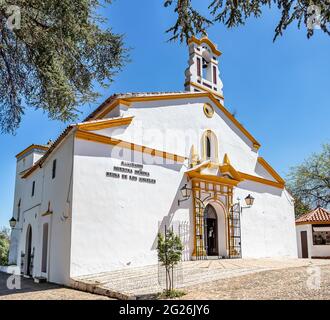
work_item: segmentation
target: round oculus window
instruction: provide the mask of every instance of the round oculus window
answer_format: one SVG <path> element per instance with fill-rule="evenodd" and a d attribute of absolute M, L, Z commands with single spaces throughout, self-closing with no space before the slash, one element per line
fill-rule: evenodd
<path fill-rule="evenodd" d="M 204 104 L 204 105 L 203 109 L 206 116 L 210 118 L 212 117 L 214 113 L 214 109 L 213 108 L 210 104 Z"/>

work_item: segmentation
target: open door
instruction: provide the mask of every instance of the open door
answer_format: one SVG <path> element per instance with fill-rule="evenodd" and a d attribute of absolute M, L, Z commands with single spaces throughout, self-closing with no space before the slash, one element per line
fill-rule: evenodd
<path fill-rule="evenodd" d="M 217 256 L 219 255 L 218 250 L 218 224 L 217 215 L 215 209 L 210 204 L 206 206 L 204 214 L 204 227 L 205 237 L 204 235 L 205 241 L 205 248 L 207 256 Z"/>

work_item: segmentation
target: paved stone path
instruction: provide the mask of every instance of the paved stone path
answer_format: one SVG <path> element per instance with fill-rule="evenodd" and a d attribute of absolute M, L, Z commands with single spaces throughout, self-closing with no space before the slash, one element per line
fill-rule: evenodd
<path fill-rule="evenodd" d="M 226 279 L 259 273 L 266 271 L 295 268 L 305 268 L 311 266 L 330 266 L 330 260 L 289 259 L 238 259 L 236 260 L 213 260 L 191 261 L 183 262 L 181 268 L 182 279 L 177 286 L 179 288 L 191 288 L 220 280 Z M 133 268 L 76 278 L 75 287 L 92 292 L 97 292 L 120 298 L 145 298 L 152 297 L 155 293 L 163 291 L 163 287 L 158 284 L 158 266 L 154 265 L 141 268 Z"/>
<path fill-rule="evenodd" d="M 187 294 L 181 299 L 330 299 L 330 260 L 286 259 L 240 259 L 235 260 L 190 261 L 182 263 L 181 273 L 183 278 L 179 285 Z M 158 284 L 158 266 L 149 266 L 142 268 L 137 268 L 105 273 L 79 278 L 82 284 L 90 283 L 97 287 L 94 291 L 120 292 L 125 297 L 151 297 L 153 293 L 161 291 L 163 287 Z M 8 290 L 6 284 L 9 275 L 0 272 L 0 300 L 5 299 L 20 300 L 31 299 L 35 300 L 46 299 L 66 300 L 75 299 L 109 299 L 108 297 L 75 290 L 49 283 L 37 284 L 30 279 L 22 278 L 22 290 Z M 311 276 L 320 274 L 320 285 L 319 288 Z"/>
<path fill-rule="evenodd" d="M 0 300 L 101 300 L 109 300 L 110 298 L 85 292 L 78 291 L 53 284 L 45 283 L 37 284 L 31 279 L 21 278 L 21 290 L 9 290 L 7 287 L 7 280 L 9 275 L 4 273 L 0 272 Z"/>
<path fill-rule="evenodd" d="M 233 300 L 266 300 L 330 300 L 330 265 L 323 265 L 318 268 L 313 267 L 301 267 L 259 272 L 259 273 L 214 281 L 185 288 L 186 295 L 180 299 L 187 300 L 203 299 L 210 300 L 214 299 L 219 300 L 224 300 L 228 299 Z M 320 277 L 318 281 L 318 274 Z"/>

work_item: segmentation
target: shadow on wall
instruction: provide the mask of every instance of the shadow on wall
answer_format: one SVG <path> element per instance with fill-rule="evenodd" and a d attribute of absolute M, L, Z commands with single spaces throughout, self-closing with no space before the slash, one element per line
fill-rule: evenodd
<path fill-rule="evenodd" d="M 173 228 L 174 233 L 178 234 L 183 244 L 184 248 L 182 259 L 185 260 L 190 260 L 190 254 L 189 250 L 190 234 L 189 229 L 190 223 L 187 221 L 173 220 L 174 215 L 178 208 L 178 200 L 181 198 L 180 189 L 186 182 L 186 178 L 184 175 L 178 186 L 177 191 L 170 207 L 168 215 L 163 217 L 162 221 L 159 221 L 158 226 L 158 231 L 152 245 L 151 250 L 156 250 L 157 248 L 158 237 L 158 233 L 165 233 L 165 227 L 168 229 Z M 181 204 L 181 208 L 189 210 L 189 206 L 190 202 L 189 199 Z"/>
<path fill-rule="evenodd" d="M 105 158 L 109 160 L 111 165 L 114 160 L 129 162 L 140 164 L 147 166 L 160 166 L 173 171 L 180 172 L 183 165 L 183 163 L 178 163 L 173 160 L 169 159 L 165 159 L 161 157 L 156 157 L 150 154 L 144 153 L 137 151 L 133 152 L 129 149 L 121 147 L 119 143 L 117 146 L 110 146 L 110 148 L 104 148 L 104 145 L 100 144 L 95 144 L 88 148 L 80 148 L 76 152 L 75 156 L 90 158 Z"/>
<path fill-rule="evenodd" d="M 284 192 L 284 189 L 277 188 L 275 187 L 269 186 L 255 182 L 249 181 L 244 181 L 240 183 L 238 187 L 240 189 L 245 190 L 249 193 L 254 192 L 264 194 L 266 193 L 281 197 L 283 192 Z"/>

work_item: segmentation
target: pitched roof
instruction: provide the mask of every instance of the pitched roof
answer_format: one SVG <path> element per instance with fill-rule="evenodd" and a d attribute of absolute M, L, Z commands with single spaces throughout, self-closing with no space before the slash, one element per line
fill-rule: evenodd
<path fill-rule="evenodd" d="M 140 97 L 149 97 L 162 95 L 165 96 L 183 94 L 190 94 L 188 93 L 194 94 L 194 92 L 180 91 L 175 91 L 171 92 L 147 92 L 127 93 L 120 93 L 114 94 L 108 98 L 98 107 L 91 113 L 85 118 L 83 122 L 88 121 L 92 119 L 107 106 L 116 100 Z"/>
<path fill-rule="evenodd" d="M 181 91 L 177 92 L 153 92 L 137 93 L 115 94 L 111 96 L 106 100 L 83 121 L 87 121 L 94 120 L 100 118 L 117 106 L 119 102 L 125 103 L 146 101 L 174 99 L 187 98 L 198 98 L 205 97 L 210 99 L 226 116 L 253 144 L 256 149 L 259 149 L 260 144 L 243 126 L 219 101 L 212 93 L 208 92 L 200 92 Z"/>
<path fill-rule="evenodd" d="M 72 124 L 67 127 L 60 135 L 41 158 L 24 174 L 23 174 L 22 178 L 26 178 L 28 176 L 44 163 L 45 161 L 52 152 L 72 130 L 83 123 L 94 123 L 99 120 L 97 116 L 111 105 L 117 102 L 123 100 L 127 100 L 123 102 L 126 103 L 128 101 L 137 101 L 149 99 L 152 100 L 159 98 L 164 99 L 194 97 L 209 97 L 224 113 L 239 129 L 251 141 L 256 148 L 260 148 L 260 144 L 254 138 L 232 115 L 211 93 L 207 92 L 172 91 L 174 92 L 148 92 L 126 93 L 122 93 L 114 94 L 107 99 L 97 108 L 83 120 L 83 122 L 79 124 Z"/>
<path fill-rule="evenodd" d="M 296 224 L 302 224 L 321 223 L 329 223 L 330 225 L 330 212 L 323 208 L 319 207 L 314 210 L 310 212 L 303 215 L 296 219 Z"/>
<path fill-rule="evenodd" d="M 21 177 L 21 178 L 25 178 L 28 176 L 44 163 L 48 157 L 52 152 L 61 142 L 68 134 L 74 127 L 74 125 L 69 125 L 59 136 L 50 146 L 44 155 L 37 161 L 35 163 L 32 167 L 25 171 Z"/>
<path fill-rule="evenodd" d="M 23 150 L 23 151 L 20 152 L 14 157 L 18 158 L 22 156 L 31 150 L 36 149 L 42 151 L 47 151 L 49 148 L 49 146 L 45 145 L 33 144 L 31 145 Z"/>

